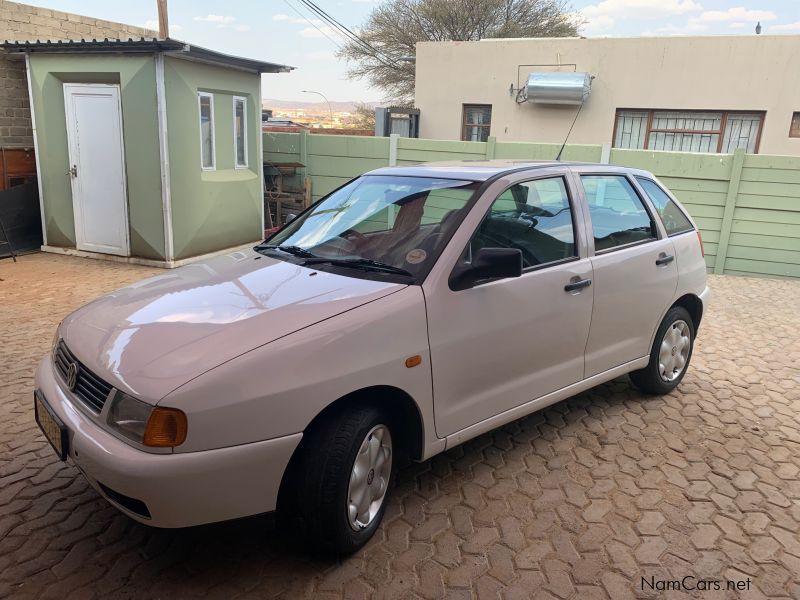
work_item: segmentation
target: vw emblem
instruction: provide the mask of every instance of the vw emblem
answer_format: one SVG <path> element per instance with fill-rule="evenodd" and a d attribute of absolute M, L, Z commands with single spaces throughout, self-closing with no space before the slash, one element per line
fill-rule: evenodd
<path fill-rule="evenodd" d="M 67 371 L 66 380 L 67 386 L 70 391 L 74 391 L 76 387 L 78 374 L 79 369 L 77 364 L 73 362 L 74 363 L 70 363 Z"/>

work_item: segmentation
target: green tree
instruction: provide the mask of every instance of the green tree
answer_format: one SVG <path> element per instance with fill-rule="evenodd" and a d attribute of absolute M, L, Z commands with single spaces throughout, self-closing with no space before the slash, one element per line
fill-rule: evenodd
<path fill-rule="evenodd" d="M 389 98 L 410 101 L 414 93 L 414 69 L 415 43 L 423 41 L 475 41 L 485 38 L 533 37 L 562 37 L 577 36 L 581 21 L 570 8 L 566 0 L 387 0 L 375 7 L 358 34 L 367 44 L 349 41 L 338 54 L 352 63 L 348 76 L 367 79 L 374 86 L 383 90 Z"/>

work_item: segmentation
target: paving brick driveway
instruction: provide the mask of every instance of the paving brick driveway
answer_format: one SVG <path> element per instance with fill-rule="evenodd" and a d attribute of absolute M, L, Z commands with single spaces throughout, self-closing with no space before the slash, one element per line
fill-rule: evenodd
<path fill-rule="evenodd" d="M 704 320 L 692 367 L 678 391 L 665 397 L 643 398 L 622 379 L 597 388 L 479 438 L 423 464 L 402 471 L 381 532 L 363 551 L 339 565 L 306 556 L 277 535 L 269 516 L 185 530 L 155 530 L 133 522 L 108 506 L 72 468 L 59 462 L 34 425 L 31 401 L 34 364 L 50 347 L 55 324 L 69 311 L 95 296 L 153 273 L 154 269 L 40 254 L 0 263 L 0 596 L 70 598 L 301 597 L 550 598 L 800 598 L 800 281 L 712 277 L 714 304 Z M 749 591 L 689 592 L 642 590 L 641 577 L 670 581 L 688 576 L 749 584 Z"/>

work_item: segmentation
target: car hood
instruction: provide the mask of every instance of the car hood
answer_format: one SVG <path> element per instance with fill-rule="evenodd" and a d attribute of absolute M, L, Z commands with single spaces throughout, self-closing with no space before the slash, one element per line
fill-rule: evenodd
<path fill-rule="evenodd" d="M 249 250 L 224 255 L 190 265 L 141 281 L 100 298 L 72 313 L 62 324 L 60 335 L 74 355 L 90 370 L 116 387 L 154 404 L 174 389 L 214 367 L 262 345 L 406 287 L 401 284 L 361 279 L 320 271 L 261 255 Z"/>

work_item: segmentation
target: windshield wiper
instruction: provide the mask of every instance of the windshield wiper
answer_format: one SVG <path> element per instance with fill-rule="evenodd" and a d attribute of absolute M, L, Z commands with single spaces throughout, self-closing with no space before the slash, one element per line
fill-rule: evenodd
<path fill-rule="evenodd" d="M 366 258 L 331 258 L 315 257 L 303 262 L 303 266 L 309 266 L 322 263 L 355 268 L 373 271 L 379 271 L 411 277 L 415 277 L 412 273 L 406 269 Z"/>
<path fill-rule="evenodd" d="M 318 258 L 317 256 L 309 251 L 294 245 L 279 245 L 259 244 L 254 248 L 257 252 L 263 249 L 272 250 L 277 250 L 300 257 L 307 258 Z"/>

